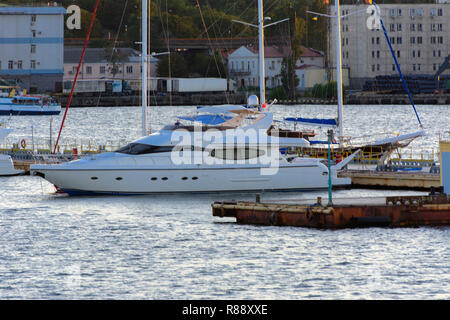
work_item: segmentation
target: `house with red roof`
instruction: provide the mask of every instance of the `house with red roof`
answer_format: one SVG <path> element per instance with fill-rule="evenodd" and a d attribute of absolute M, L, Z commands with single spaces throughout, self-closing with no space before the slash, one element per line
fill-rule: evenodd
<path fill-rule="evenodd" d="M 227 65 L 230 78 L 235 81 L 238 87 L 255 87 L 259 86 L 259 57 L 258 48 L 253 46 L 242 46 L 227 55 Z M 287 46 L 267 46 L 264 48 L 266 87 L 271 88 L 281 86 L 281 71 L 283 58 L 290 56 L 290 48 Z M 319 68 L 324 68 L 324 53 L 310 48 L 302 47 L 302 54 L 297 62 L 297 66 L 306 65 L 310 65 Z"/>

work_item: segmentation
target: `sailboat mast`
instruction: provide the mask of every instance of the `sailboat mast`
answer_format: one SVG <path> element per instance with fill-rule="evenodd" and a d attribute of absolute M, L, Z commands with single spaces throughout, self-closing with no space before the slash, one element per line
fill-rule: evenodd
<path fill-rule="evenodd" d="M 337 87 L 337 93 L 338 97 L 337 101 L 338 105 L 337 111 L 338 121 L 338 125 L 339 143 L 340 147 L 343 147 L 343 135 L 344 137 L 343 128 L 343 99 L 342 76 L 342 61 L 341 38 L 341 30 L 340 11 L 339 0 L 335 0 L 336 22 L 336 65 Z"/>
<path fill-rule="evenodd" d="M 142 3 L 142 51 L 141 55 L 142 63 L 142 102 L 141 100 L 142 106 L 142 135 L 146 136 L 148 132 L 147 109 L 148 102 L 147 97 L 148 90 L 147 89 L 147 85 L 148 77 L 147 79 L 148 67 L 148 49 L 147 44 L 148 36 L 147 32 L 148 24 L 148 16 L 147 18 L 148 10 L 148 0 L 143 0 Z"/>
<path fill-rule="evenodd" d="M 259 40 L 259 75 L 260 97 L 260 103 L 262 106 L 265 102 L 265 73 L 264 50 L 264 26 L 263 5 L 262 0 L 258 0 L 258 18 Z"/>

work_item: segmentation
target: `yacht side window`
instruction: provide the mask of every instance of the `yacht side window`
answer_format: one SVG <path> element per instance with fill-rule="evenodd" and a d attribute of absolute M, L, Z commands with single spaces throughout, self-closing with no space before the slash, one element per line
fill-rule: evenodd
<path fill-rule="evenodd" d="M 115 151 L 115 152 L 120 153 L 134 155 L 147 154 L 154 153 L 171 152 L 173 148 L 172 146 L 157 146 L 138 143 L 131 143 L 129 144 L 116 150 Z"/>
<path fill-rule="evenodd" d="M 239 148 L 235 147 L 235 148 L 226 147 L 224 148 L 219 148 L 211 150 L 210 155 L 212 157 L 225 160 L 246 160 L 256 158 L 265 154 L 265 151 L 260 149 L 245 147 L 247 148 Z"/>

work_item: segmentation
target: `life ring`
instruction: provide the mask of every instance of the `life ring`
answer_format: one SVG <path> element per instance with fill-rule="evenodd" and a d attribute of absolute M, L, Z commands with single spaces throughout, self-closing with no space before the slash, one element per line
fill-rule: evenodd
<path fill-rule="evenodd" d="M 25 139 L 22 139 L 21 142 L 21 146 L 24 150 L 26 147 L 26 143 Z"/>

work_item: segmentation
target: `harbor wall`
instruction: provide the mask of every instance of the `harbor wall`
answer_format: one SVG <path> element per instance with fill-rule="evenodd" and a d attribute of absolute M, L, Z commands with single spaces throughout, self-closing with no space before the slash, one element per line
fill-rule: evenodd
<path fill-rule="evenodd" d="M 242 92 L 236 93 L 195 94 L 175 95 L 150 95 L 149 104 L 156 106 L 167 106 L 171 105 L 175 106 L 188 105 L 210 105 L 233 104 L 245 104 L 250 93 Z M 138 95 L 110 96 L 102 95 L 80 96 L 74 94 L 71 104 L 72 107 L 120 106 L 139 106 L 142 98 Z M 344 104 L 363 105 L 411 105 L 407 95 L 393 95 L 371 94 L 362 93 L 349 95 L 345 97 Z M 413 100 L 415 104 L 430 105 L 450 105 L 450 94 L 429 95 L 414 95 Z M 315 105 L 337 104 L 337 99 L 329 99 L 306 97 L 299 97 L 294 100 L 284 100 L 278 99 L 278 104 L 291 105 L 309 104 Z M 67 105 L 69 95 L 55 95 L 56 100 L 64 107 Z"/>

